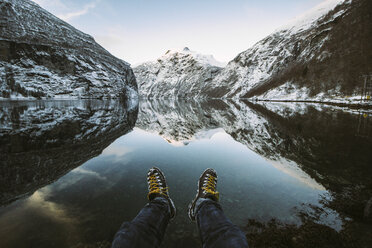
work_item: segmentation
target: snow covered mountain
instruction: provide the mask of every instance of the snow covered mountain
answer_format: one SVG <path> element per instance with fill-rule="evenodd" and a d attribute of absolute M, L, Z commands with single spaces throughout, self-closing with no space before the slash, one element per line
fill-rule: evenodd
<path fill-rule="evenodd" d="M 137 87 L 135 77 L 128 63 L 116 58 L 95 42 L 92 37 L 76 29 L 48 12 L 35 3 L 29 0 L 0 0 L 0 97 L 7 98 L 23 98 L 28 97 L 39 98 L 43 97 L 52 98 L 82 98 L 137 97 Z"/>
<path fill-rule="evenodd" d="M 261 99 L 282 100 L 333 100 L 349 98 L 360 96 L 362 84 L 361 75 L 372 73 L 372 34 L 371 30 L 372 16 L 372 2 L 368 0 L 327 0 L 315 8 L 259 42 L 249 49 L 241 53 L 230 62 L 213 81 L 210 89 L 207 94 L 216 97 L 248 98 L 257 97 Z"/>
<path fill-rule="evenodd" d="M 76 100 L 68 101 L 64 100 L 42 101 L 0 101 L 0 180 L 2 185 L 0 191 L 0 205 L 12 201 L 25 194 L 32 193 L 39 188 L 52 182 L 92 158 L 101 154 L 103 150 L 119 137 L 130 131 L 135 124 L 138 112 L 138 105 L 132 106 L 130 102 L 91 99 L 93 100 Z"/>
<path fill-rule="evenodd" d="M 372 28 L 372 1 L 366 0 L 327 0 L 316 7 L 260 41 L 252 47 L 238 55 L 222 69 L 216 67 L 206 66 L 202 63 L 196 63 L 197 59 L 186 51 L 174 52 L 165 55 L 155 62 L 146 63 L 135 68 L 135 73 L 139 82 L 141 95 L 155 97 L 232 98 L 256 98 L 266 100 L 296 100 L 345 102 L 359 100 L 363 85 L 362 75 L 372 74 Z"/>
<path fill-rule="evenodd" d="M 198 97 L 208 88 L 211 81 L 220 70 L 223 64 L 217 61 L 210 55 L 203 55 L 192 51 L 186 47 L 181 50 L 168 50 L 165 55 L 164 55 L 155 61 L 143 63 L 133 69 L 137 79 L 140 95 L 145 97 L 156 98 L 183 97 Z"/>

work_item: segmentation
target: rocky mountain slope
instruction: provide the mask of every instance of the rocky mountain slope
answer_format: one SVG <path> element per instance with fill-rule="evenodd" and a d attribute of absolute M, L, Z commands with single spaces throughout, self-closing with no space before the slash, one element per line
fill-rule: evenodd
<path fill-rule="evenodd" d="M 56 180 L 71 170 L 79 166 L 88 160 L 101 154 L 104 149 L 119 137 L 130 131 L 135 124 L 138 112 L 138 105 L 131 105 L 132 102 L 91 100 L 80 100 L 64 101 L 34 101 L 0 102 L 0 179 L 1 183 L 0 194 L 0 206 L 27 194 L 31 194 L 39 188 Z"/>
<path fill-rule="evenodd" d="M 0 0 L 0 97 L 9 98 L 36 97 L 61 98 L 65 97 L 86 98 L 103 98 L 129 96 L 136 97 L 137 93 L 137 87 L 135 77 L 128 63 L 116 58 L 95 42 L 92 37 L 76 29 L 48 12 L 35 3 L 29 0 Z"/>
<path fill-rule="evenodd" d="M 372 55 L 372 32 L 370 28 L 372 21 L 372 2 L 367 0 L 328 0 L 291 23 L 259 42 L 251 48 L 241 53 L 232 61 L 227 66 L 214 80 L 210 95 L 222 97 L 233 97 L 248 98 L 257 96 L 262 99 L 315 100 L 342 98 L 353 96 L 360 96 L 362 84 L 362 75 L 372 72 L 372 64 L 370 59 Z"/>
<path fill-rule="evenodd" d="M 140 95 L 152 98 L 187 97 L 200 97 L 209 85 L 211 81 L 221 69 L 222 64 L 218 62 L 210 55 L 203 55 L 189 50 L 186 46 L 183 50 L 170 50 L 166 52 L 166 54 L 155 61 L 141 64 L 134 68 L 134 72 L 138 81 Z"/>

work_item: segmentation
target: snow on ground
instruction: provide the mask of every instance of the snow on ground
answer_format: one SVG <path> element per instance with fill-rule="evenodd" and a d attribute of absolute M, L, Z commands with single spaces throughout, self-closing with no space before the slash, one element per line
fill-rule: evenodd
<path fill-rule="evenodd" d="M 261 105 L 262 105 L 267 109 L 271 111 L 284 117 L 292 116 L 296 114 L 303 115 L 307 113 L 309 105 L 308 103 L 288 102 L 262 102 Z"/>
<path fill-rule="evenodd" d="M 288 82 L 278 87 L 274 88 L 255 98 L 255 99 L 259 100 L 272 101 L 290 101 L 297 102 L 295 101 L 314 102 L 330 103 L 349 104 L 357 104 L 369 106 L 372 104 L 372 101 L 361 101 L 361 96 L 359 92 L 355 92 L 350 96 L 340 96 L 338 88 L 323 92 L 318 94 L 314 96 L 310 96 L 310 92 L 308 88 L 304 87 L 299 88 L 299 87 L 291 82 Z"/>

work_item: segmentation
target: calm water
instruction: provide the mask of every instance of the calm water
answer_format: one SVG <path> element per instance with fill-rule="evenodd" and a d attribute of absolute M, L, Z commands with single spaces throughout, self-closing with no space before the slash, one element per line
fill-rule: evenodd
<path fill-rule="evenodd" d="M 340 231 L 347 222 L 370 222 L 372 209 L 367 205 L 371 201 L 372 163 L 372 115 L 368 112 L 349 111 L 319 105 L 234 102 L 216 100 L 207 102 L 159 101 L 143 101 L 136 107 L 113 101 L 49 101 L 27 102 L 0 102 L 1 168 L 0 247 L 107 247 L 123 221 L 132 219 L 146 203 L 146 173 L 151 166 L 159 166 L 165 174 L 170 188 L 170 194 L 176 205 L 178 214 L 169 226 L 163 247 L 191 247 L 200 244 L 195 224 L 188 220 L 186 212 L 188 203 L 194 198 L 199 176 L 206 167 L 215 168 L 219 176 L 218 188 L 221 194 L 221 203 L 227 216 L 236 224 L 244 229 L 250 218 L 262 222 L 275 219 L 283 223 L 302 224 L 300 215 L 305 213 L 318 222 Z"/>

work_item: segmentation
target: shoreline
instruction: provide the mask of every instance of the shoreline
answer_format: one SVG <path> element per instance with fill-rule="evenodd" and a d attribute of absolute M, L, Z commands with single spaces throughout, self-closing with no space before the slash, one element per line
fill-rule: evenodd
<path fill-rule="evenodd" d="M 215 99 L 224 100 L 239 100 L 253 102 L 263 102 L 286 103 L 308 103 L 323 104 L 340 107 L 347 107 L 351 109 L 361 109 L 372 110 L 372 100 L 362 101 L 356 102 L 342 102 L 332 101 L 310 100 L 294 100 L 296 99 L 291 100 L 263 99 L 241 98 L 198 98 L 191 98 L 169 97 L 164 98 L 157 98 L 157 100 L 187 100 L 191 99 L 196 100 L 217 100 Z M 121 98 L 104 98 L 92 97 L 88 98 L 70 97 L 44 98 L 40 98 L 42 99 L 28 97 L 22 98 L 8 98 L 0 97 L 0 102 L 11 101 L 50 101 L 59 100 L 57 101 L 64 100 L 118 100 Z M 139 100 L 151 100 L 155 98 L 139 97 Z"/>
<path fill-rule="evenodd" d="M 252 102 L 283 102 L 288 103 L 288 102 L 299 103 L 310 103 L 323 104 L 335 106 L 340 107 L 347 107 L 353 109 L 368 109 L 368 110 L 372 109 L 372 102 L 371 100 L 362 102 L 335 102 L 329 101 L 309 100 L 280 100 L 260 99 L 255 99 L 252 101 L 252 99 L 246 99 L 244 100 L 248 100 Z"/>

